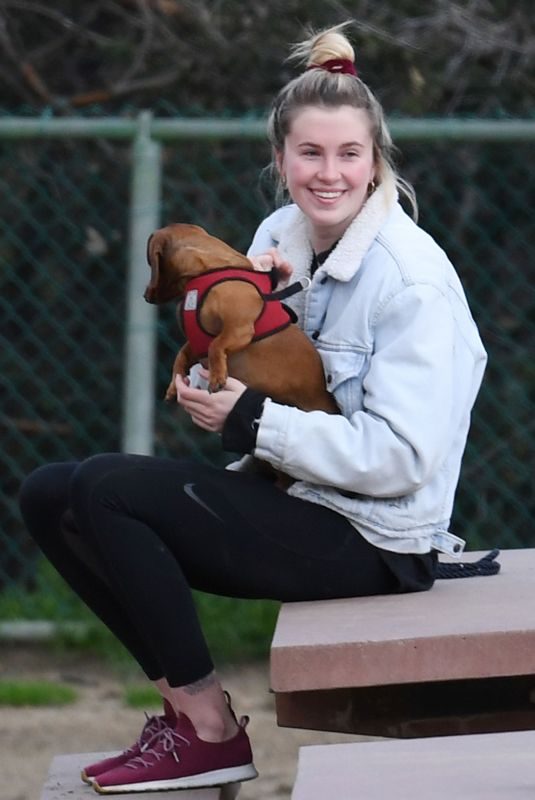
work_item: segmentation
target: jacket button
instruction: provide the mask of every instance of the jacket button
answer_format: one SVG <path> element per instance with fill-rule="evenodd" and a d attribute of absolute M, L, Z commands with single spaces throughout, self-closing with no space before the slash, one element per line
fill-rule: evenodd
<path fill-rule="evenodd" d="M 320 331 L 318 330 L 317 330 L 312 333 L 312 339 L 316 340 L 318 339 L 320 335 Z"/>
<path fill-rule="evenodd" d="M 457 553 L 461 550 L 461 545 L 457 543 L 453 546 L 453 550 L 456 554 Z"/>
<path fill-rule="evenodd" d="M 330 374 L 328 374 L 326 380 L 328 385 L 332 383 L 332 375 Z"/>

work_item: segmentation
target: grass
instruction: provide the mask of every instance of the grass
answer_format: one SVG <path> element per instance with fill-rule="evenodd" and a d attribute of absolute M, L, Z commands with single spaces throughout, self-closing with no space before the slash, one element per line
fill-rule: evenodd
<path fill-rule="evenodd" d="M 2 680 L 0 684 L 0 706 L 20 707 L 25 706 L 59 706 L 71 704 L 77 700 L 77 693 L 70 687 L 45 681 L 24 681 Z"/>
<path fill-rule="evenodd" d="M 0 621 L 19 620 L 51 620 L 59 623 L 82 622 L 81 630 L 64 630 L 51 645 L 56 648 L 88 650 L 100 656 L 121 671 L 128 671 L 137 668 L 131 657 L 98 619 L 89 611 L 45 560 L 41 560 L 37 566 L 35 578 L 35 589 L 31 592 L 22 591 L 15 586 L 0 593 Z M 245 601 L 194 592 L 199 618 L 210 650 L 216 664 L 267 659 L 279 604 L 271 601 Z"/>
<path fill-rule="evenodd" d="M 161 697 L 155 688 L 151 686 L 133 686 L 126 687 L 124 694 L 124 702 L 128 707 L 136 709 L 149 710 L 153 708 L 157 709 L 161 709 Z"/>

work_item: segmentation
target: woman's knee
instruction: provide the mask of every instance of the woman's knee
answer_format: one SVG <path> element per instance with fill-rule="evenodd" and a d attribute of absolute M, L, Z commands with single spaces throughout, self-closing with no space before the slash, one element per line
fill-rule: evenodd
<path fill-rule="evenodd" d="M 81 512 L 85 514 L 89 503 L 94 502 L 97 490 L 104 487 L 107 483 L 106 478 L 121 471 L 129 466 L 129 460 L 133 457 L 120 453 L 104 453 L 92 456 L 78 464 L 71 477 L 69 490 L 70 504 L 75 516 Z"/>
<path fill-rule="evenodd" d="M 44 465 L 34 470 L 23 480 L 19 492 L 19 504 L 23 517 L 26 521 L 35 517 L 48 516 L 63 512 L 68 505 L 69 487 L 70 479 L 77 466 L 77 462 L 64 462 Z"/>

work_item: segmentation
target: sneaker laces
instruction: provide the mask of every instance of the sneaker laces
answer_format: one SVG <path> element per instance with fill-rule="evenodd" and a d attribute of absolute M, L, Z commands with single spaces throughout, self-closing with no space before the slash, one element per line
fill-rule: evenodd
<path fill-rule="evenodd" d="M 138 748 L 143 751 L 145 747 L 143 740 L 147 739 L 152 742 L 153 736 L 168 726 L 161 717 L 156 715 L 150 716 L 145 712 L 146 721 L 140 734 L 135 743 L 123 751 L 124 756 Z"/>
<path fill-rule="evenodd" d="M 168 728 L 168 723 L 161 716 L 157 715 L 149 716 L 146 711 L 145 714 L 146 720 L 137 743 L 141 750 L 145 749 L 145 745 L 154 738 L 154 736 L 160 733 Z"/>
<path fill-rule="evenodd" d="M 163 758 L 170 754 L 179 762 L 179 758 L 177 753 L 177 749 L 185 744 L 190 747 L 191 743 L 190 740 L 168 727 L 156 732 L 142 750 L 142 754 L 128 761 L 125 766 L 134 769 L 153 766 Z M 154 743 L 154 747 L 149 746 Z"/>
<path fill-rule="evenodd" d="M 165 721 L 161 716 L 157 715 L 150 716 L 145 712 L 146 721 L 142 730 L 140 737 L 141 738 L 147 734 L 148 734 L 152 737 L 153 734 L 168 727 L 167 723 Z"/>

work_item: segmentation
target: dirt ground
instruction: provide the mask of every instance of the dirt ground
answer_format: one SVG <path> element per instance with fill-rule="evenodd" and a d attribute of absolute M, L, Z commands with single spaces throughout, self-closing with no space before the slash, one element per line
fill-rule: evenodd
<path fill-rule="evenodd" d="M 41 648 L 1 644 L 0 654 L 0 678 L 52 680 L 70 685 L 76 690 L 78 698 L 75 704 L 60 708 L 0 708 L 0 768 L 2 776 L 1 800 L 40 800 L 42 788 L 52 757 L 59 754 L 119 750 L 132 743 L 144 723 L 143 712 L 126 708 L 122 701 L 122 682 L 120 676 L 98 661 L 79 654 L 55 654 Z M 356 741 L 358 737 L 278 728 L 275 719 L 273 697 L 269 692 L 268 666 L 255 664 L 219 671 L 225 687 L 230 691 L 237 714 L 247 713 L 252 718 L 249 727 L 259 779 L 242 785 L 238 800 L 289 800 L 296 770 L 298 750 L 301 745 L 347 741 Z"/>

